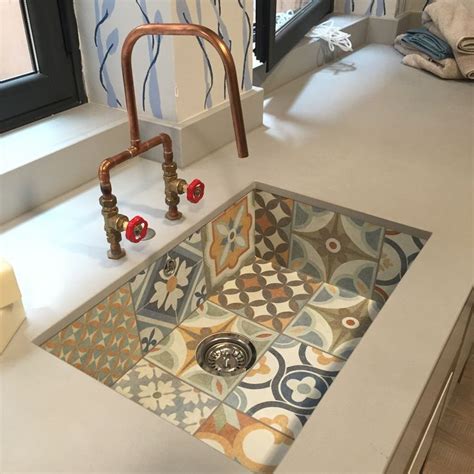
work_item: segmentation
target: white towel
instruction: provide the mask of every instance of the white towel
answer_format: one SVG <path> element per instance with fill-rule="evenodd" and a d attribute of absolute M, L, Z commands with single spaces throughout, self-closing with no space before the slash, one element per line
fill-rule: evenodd
<path fill-rule="evenodd" d="M 422 23 L 427 27 L 426 23 L 433 21 L 436 26 L 453 50 L 465 54 L 474 54 L 474 0 L 437 0 L 426 7 L 422 16 Z"/>
<path fill-rule="evenodd" d="M 424 27 L 437 36 L 447 41 L 453 50 L 454 56 L 459 69 L 464 77 L 474 81 L 474 0 L 438 0 L 427 7 L 422 15 L 422 22 Z M 470 32 L 469 35 L 462 36 L 462 31 Z M 454 23 L 452 24 L 447 23 L 447 19 L 453 19 Z M 462 18 L 458 17 L 461 14 L 466 15 Z"/>
<path fill-rule="evenodd" d="M 406 35 L 402 34 L 397 36 L 394 42 L 394 48 L 404 56 L 402 63 L 411 67 L 427 71 L 443 79 L 463 79 L 463 75 L 459 69 L 456 61 L 452 58 L 448 58 L 435 61 L 425 54 L 413 47 L 409 45 L 402 43 L 402 38 Z"/>
<path fill-rule="evenodd" d="M 425 70 L 443 79 L 463 79 L 463 76 L 460 71 L 455 60 L 452 58 L 447 58 L 436 62 L 424 57 L 420 54 L 410 54 L 405 56 L 402 60 L 403 64 L 419 69 Z"/>

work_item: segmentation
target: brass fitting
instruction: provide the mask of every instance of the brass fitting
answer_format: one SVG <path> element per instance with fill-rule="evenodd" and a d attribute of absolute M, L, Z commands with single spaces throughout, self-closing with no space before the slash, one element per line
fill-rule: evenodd
<path fill-rule="evenodd" d="M 205 185 L 196 178 L 189 183 L 177 177 L 177 168 L 173 158 L 171 138 L 167 134 L 162 133 L 143 142 L 140 140 L 139 126 L 132 68 L 132 51 L 139 38 L 150 35 L 163 35 L 194 36 L 207 41 L 214 47 L 221 59 L 225 69 L 234 129 L 239 157 L 248 157 L 248 151 L 240 99 L 240 93 L 235 65 L 230 51 L 227 46 L 215 32 L 201 25 L 185 24 L 169 24 L 157 23 L 138 26 L 128 34 L 122 46 L 121 59 L 126 105 L 129 120 L 130 144 L 128 149 L 102 161 L 98 172 L 102 196 L 100 200 L 107 239 L 110 245 L 108 257 L 116 260 L 126 255 L 120 244 L 122 239 L 121 232 L 125 231 L 126 238 L 136 244 L 147 236 L 148 223 L 140 216 L 136 216 L 129 220 L 126 216 L 119 214 L 116 197 L 112 193 L 112 186 L 110 180 L 110 172 L 116 166 L 161 144 L 164 152 L 163 174 L 165 185 L 165 197 L 168 208 L 166 217 L 171 220 L 181 219 L 182 215 L 178 210 L 179 194 L 186 193 L 188 201 L 198 203 L 203 198 Z"/>
<path fill-rule="evenodd" d="M 177 177 L 177 166 L 171 155 L 162 165 L 163 173 L 163 177 L 165 185 L 165 201 L 168 206 L 168 210 L 165 217 L 170 220 L 178 220 L 182 217 L 182 213 L 178 211 L 178 205 L 180 201 L 179 194 L 183 194 L 185 191 L 186 181 Z"/>
<path fill-rule="evenodd" d="M 128 223 L 128 218 L 125 216 L 119 213 L 116 196 L 112 194 L 100 196 L 99 202 L 102 208 L 101 213 L 104 219 L 104 228 L 107 240 L 110 245 L 110 248 L 107 253 L 110 259 L 121 259 L 125 254 L 125 250 L 121 247 L 120 242 L 122 239 L 121 232 L 123 232 Z"/>

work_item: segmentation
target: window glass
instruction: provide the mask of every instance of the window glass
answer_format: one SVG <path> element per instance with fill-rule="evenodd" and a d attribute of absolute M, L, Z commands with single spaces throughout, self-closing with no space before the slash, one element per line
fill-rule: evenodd
<path fill-rule="evenodd" d="M 276 31 L 277 31 L 293 19 L 293 17 L 297 15 L 313 1 L 311 0 L 277 0 L 276 5 Z"/>
<path fill-rule="evenodd" d="M 35 72 L 36 68 L 30 50 L 30 39 L 29 30 L 25 21 L 22 6 L 19 0 L 1 0 L 0 4 L 0 81 L 2 82 L 16 77 Z"/>

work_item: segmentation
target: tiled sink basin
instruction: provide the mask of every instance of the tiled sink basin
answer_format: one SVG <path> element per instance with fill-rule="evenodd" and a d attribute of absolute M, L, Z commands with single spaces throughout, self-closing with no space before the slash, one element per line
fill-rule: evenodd
<path fill-rule="evenodd" d="M 103 301 L 43 344 L 43 348 L 141 406 L 255 472 L 270 472 L 275 469 L 340 371 L 425 243 L 423 239 L 353 217 L 256 189 L 239 200 L 176 247 L 116 290 Z M 203 338 L 224 332 L 236 333 L 247 338 L 255 347 L 256 361 L 245 373 L 223 377 L 207 373 L 196 361 L 196 349 Z"/>

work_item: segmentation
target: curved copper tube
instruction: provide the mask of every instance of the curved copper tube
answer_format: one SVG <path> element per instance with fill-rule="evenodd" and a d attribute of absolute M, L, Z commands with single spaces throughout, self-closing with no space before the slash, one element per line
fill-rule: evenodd
<path fill-rule="evenodd" d="M 102 161 L 99 167 L 98 175 L 100 183 L 101 192 L 105 195 L 111 193 L 110 172 L 111 169 L 129 159 L 139 155 L 162 143 L 164 152 L 164 161 L 168 162 L 173 160 L 172 143 L 169 135 L 162 133 L 144 142 L 137 142 L 135 146 L 132 145 L 130 148 Z"/>
<path fill-rule="evenodd" d="M 216 33 L 204 26 L 192 24 L 145 24 L 137 27 L 128 34 L 124 42 L 121 55 L 122 69 L 127 109 L 129 118 L 131 145 L 135 146 L 140 143 L 140 138 L 133 78 L 131 59 L 133 48 L 138 39 L 146 35 L 196 36 L 208 41 L 217 51 L 225 67 L 235 136 L 239 157 L 248 157 L 248 151 L 240 99 L 240 95 L 235 66 L 232 55 L 227 46 Z"/>
<path fill-rule="evenodd" d="M 181 217 L 178 207 L 179 200 L 178 193 L 182 193 L 178 188 L 187 184 L 185 180 L 179 179 L 176 172 L 176 164 L 173 160 L 172 144 L 171 139 L 167 134 L 162 133 L 142 143 L 140 137 L 131 60 L 133 48 L 139 38 L 146 35 L 174 35 L 195 36 L 205 39 L 216 49 L 225 67 L 230 100 L 232 117 L 239 157 L 248 157 L 248 152 L 235 65 L 231 54 L 225 43 L 211 30 L 201 25 L 187 24 L 148 24 L 137 27 L 129 33 L 123 44 L 121 58 L 125 93 L 130 132 L 130 148 L 102 161 L 98 172 L 102 194 L 100 201 L 106 234 L 110 247 L 108 254 L 109 258 L 118 259 L 124 257 L 125 251 L 120 247 L 122 224 L 129 221 L 126 216 L 119 214 L 116 197 L 112 193 L 112 188 L 110 180 L 110 170 L 121 163 L 147 151 L 162 143 L 164 152 L 163 174 L 165 185 L 166 202 L 169 208 L 166 215 L 168 219 L 175 220 Z"/>

